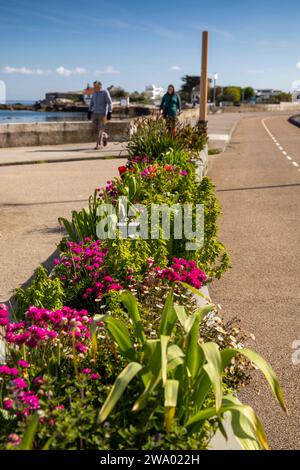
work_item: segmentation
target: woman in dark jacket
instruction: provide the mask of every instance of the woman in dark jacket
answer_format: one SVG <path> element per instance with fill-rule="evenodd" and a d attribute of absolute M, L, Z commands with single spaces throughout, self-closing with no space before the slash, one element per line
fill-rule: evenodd
<path fill-rule="evenodd" d="M 181 101 L 179 95 L 177 94 L 173 85 L 169 85 L 167 93 L 163 96 L 162 101 L 160 106 L 160 110 L 166 120 L 169 131 L 174 131 L 176 124 L 176 120 L 177 114 L 181 112 Z"/>

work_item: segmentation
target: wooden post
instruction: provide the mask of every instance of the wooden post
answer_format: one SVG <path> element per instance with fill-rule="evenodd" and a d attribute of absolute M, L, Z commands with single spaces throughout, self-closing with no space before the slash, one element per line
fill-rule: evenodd
<path fill-rule="evenodd" d="M 201 71 L 200 94 L 200 122 L 207 122 L 207 112 L 208 90 L 208 32 L 204 31 L 202 34 L 202 62 Z"/>

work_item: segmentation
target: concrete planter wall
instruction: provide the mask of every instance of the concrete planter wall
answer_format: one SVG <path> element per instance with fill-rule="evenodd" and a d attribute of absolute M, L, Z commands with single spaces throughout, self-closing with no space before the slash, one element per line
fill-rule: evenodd
<path fill-rule="evenodd" d="M 83 122 L 65 121 L 63 122 L 39 123 L 11 124 L 6 124 L 0 125 L 0 148 L 33 146 L 77 143 L 94 142 L 95 138 L 94 128 L 92 122 Z M 110 137 L 110 140 L 120 142 L 127 141 L 131 132 L 131 124 L 128 119 L 123 121 L 109 121 L 106 125 L 106 129 Z"/>

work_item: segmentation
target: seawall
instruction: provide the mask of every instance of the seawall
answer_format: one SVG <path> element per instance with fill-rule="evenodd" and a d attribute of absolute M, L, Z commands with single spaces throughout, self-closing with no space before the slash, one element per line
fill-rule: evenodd
<path fill-rule="evenodd" d="M 6 124 L 0 124 L 0 148 L 20 147 L 33 146 L 78 143 L 91 142 L 95 141 L 95 134 L 92 122 L 83 122 L 65 121 L 63 122 L 40 123 Z M 130 120 L 123 120 L 121 121 L 109 121 L 106 125 L 106 130 L 108 133 L 111 141 L 120 142 L 127 141 L 131 131 L 131 124 Z"/>

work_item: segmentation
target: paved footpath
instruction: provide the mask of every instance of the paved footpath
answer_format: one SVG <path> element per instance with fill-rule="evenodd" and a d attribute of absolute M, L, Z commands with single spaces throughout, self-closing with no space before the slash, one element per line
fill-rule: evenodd
<path fill-rule="evenodd" d="M 293 352 L 292 345 L 295 340 L 300 340 L 300 291 L 299 287 L 300 273 L 300 129 L 288 123 L 286 116 L 269 116 L 262 123 L 262 117 L 240 120 L 225 153 L 216 156 L 211 160 L 209 173 L 216 185 L 223 212 L 220 230 L 220 238 L 226 245 L 232 257 L 232 269 L 219 281 L 214 282 L 210 291 L 213 300 L 222 305 L 225 318 L 241 317 L 244 330 L 254 333 L 257 342 L 248 345 L 261 353 L 271 362 L 279 377 L 290 413 L 288 417 L 278 408 L 258 372 L 253 384 L 241 395 L 244 400 L 253 405 L 265 426 L 271 447 L 275 449 L 300 449 L 300 365 L 293 365 L 292 356 Z"/>
<path fill-rule="evenodd" d="M 73 209 L 78 210 L 86 206 L 88 198 L 95 188 L 105 184 L 105 182 L 117 174 L 117 167 L 124 164 L 127 160 L 114 159 L 99 161 L 85 161 L 0 167 L 0 258 L 1 262 L 0 277 L 0 302 L 7 301 L 10 297 L 13 289 L 19 284 L 26 282 L 40 263 L 46 262 L 56 248 L 57 243 L 61 240 L 63 232 L 58 223 L 58 217 L 62 216 L 69 218 Z"/>

